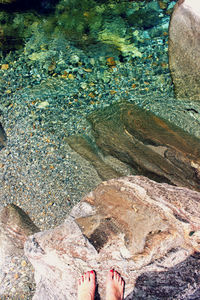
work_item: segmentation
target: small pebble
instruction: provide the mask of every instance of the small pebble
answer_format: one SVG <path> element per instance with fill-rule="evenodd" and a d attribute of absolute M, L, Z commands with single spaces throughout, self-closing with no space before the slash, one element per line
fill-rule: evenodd
<path fill-rule="evenodd" d="M 8 70 L 9 68 L 9 64 L 2 64 L 1 66 L 1 70 Z"/>
<path fill-rule="evenodd" d="M 27 264 L 28 263 L 24 260 L 22 260 L 21 265 L 23 267 L 25 267 Z"/>
<path fill-rule="evenodd" d="M 42 101 L 44 102 L 40 102 L 37 106 L 37 108 L 43 109 L 49 106 L 49 102 L 47 101 Z"/>

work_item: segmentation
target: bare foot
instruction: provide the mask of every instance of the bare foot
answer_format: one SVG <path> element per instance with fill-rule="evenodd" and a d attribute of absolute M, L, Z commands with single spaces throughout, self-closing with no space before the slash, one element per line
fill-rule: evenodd
<path fill-rule="evenodd" d="M 94 300 L 96 284 L 95 281 L 95 275 L 94 271 L 89 271 L 85 273 L 84 274 L 78 281 L 78 300 Z"/>
<path fill-rule="evenodd" d="M 107 276 L 106 285 L 106 300 L 123 300 L 124 288 L 124 281 L 118 272 L 114 271 L 115 270 L 110 270 Z"/>

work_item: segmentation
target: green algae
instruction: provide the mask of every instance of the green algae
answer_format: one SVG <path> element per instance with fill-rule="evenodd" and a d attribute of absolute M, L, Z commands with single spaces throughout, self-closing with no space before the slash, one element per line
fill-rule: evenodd
<path fill-rule="evenodd" d="M 1 10 L 0 15 L 0 50 L 1 50 L 6 53 L 10 51 L 19 49 L 23 47 L 25 39 L 29 37 L 33 34 L 34 30 L 34 26 L 36 22 L 39 22 L 39 17 L 33 13 L 30 13 L 32 12 L 20 14 L 22 13 L 9 13 Z"/>
<path fill-rule="evenodd" d="M 124 56 L 130 55 L 132 57 L 141 57 L 141 54 L 137 47 L 137 43 L 143 41 L 136 33 L 136 29 L 142 30 L 144 28 L 153 26 L 159 22 L 159 14 L 161 10 L 156 0 L 151 2 L 147 5 L 146 1 L 117 1 L 109 0 L 105 1 L 85 0 L 61 0 L 57 4 L 53 13 L 40 16 L 36 11 L 18 12 L 9 13 L 5 12 L 0 12 L 0 49 L 6 52 L 25 46 L 26 50 L 30 38 L 32 41 L 33 52 L 38 52 L 37 47 L 37 40 L 40 39 L 41 44 L 48 43 L 54 39 L 62 36 L 65 40 L 73 41 L 76 45 L 83 46 L 89 45 L 100 42 L 116 49 Z M 45 53 L 35 54 L 29 53 L 31 60 L 34 56 L 39 58 Z"/>
<path fill-rule="evenodd" d="M 100 32 L 98 36 L 99 40 L 107 44 L 116 46 L 119 51 L 124 55 L 130 54 L 133 57 L 142 57 L 142 53 L 132 44 L 131 45 L 127 38 L 123 38 L 116 34 L 114 34 L 108 31 L 104 30 L 105 31 Z"/>

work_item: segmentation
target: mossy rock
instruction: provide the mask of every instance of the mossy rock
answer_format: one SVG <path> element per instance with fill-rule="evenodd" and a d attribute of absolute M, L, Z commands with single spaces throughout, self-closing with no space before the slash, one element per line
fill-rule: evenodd
<path fill-rule="evenodd" d="M 24 45 L 24 40 L 28 37 L 30 37 L 33 33 L 33 29 L 35 22 L 39 21 L 39 17 L 33 13 L 27 13 L 23 14 L 19 13 L 9 13 L 1 10 L 0 15 L 0 50 L 1 50 L 6 53 L 10 51 L 19 49 L 23 47 Z"/>
<path fill-rule="evenodd" d="M 0 4 L 8 4 L 16 2 L 16 0 L 0 0 Z"/>

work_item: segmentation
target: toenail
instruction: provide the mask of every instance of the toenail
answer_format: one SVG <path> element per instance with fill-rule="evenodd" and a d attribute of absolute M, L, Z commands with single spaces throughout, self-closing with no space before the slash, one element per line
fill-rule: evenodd
<path fill-rule="evenodd" d="M 111 271 L 110 269 L 110 272 L 114 272 L 113 268 Z"/>
<path fill-rule="evenodd" d="M 93 274 L 95 272 L 92 270 L 93 271 L 89 272 Z"/>

